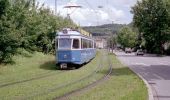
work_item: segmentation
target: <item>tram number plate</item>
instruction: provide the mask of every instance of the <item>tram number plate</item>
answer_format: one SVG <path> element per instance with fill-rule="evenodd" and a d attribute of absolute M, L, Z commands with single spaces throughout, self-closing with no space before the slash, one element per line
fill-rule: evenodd
<path fill-rule="evenodd" d="M 61 66 L 61 68 L 67 68 L 67 64 L 65 63 L 63 63 L 59 66 Z"/>

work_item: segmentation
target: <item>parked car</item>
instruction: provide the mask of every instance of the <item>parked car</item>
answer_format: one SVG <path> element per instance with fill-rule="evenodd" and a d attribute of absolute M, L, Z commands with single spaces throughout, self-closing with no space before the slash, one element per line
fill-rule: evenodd
<path fill-rule="evenodd" d="M 142 49 L 138 49 L 136 53 L 137 57 L 139 55 L 144 55 L 144 51 Z"/>
<path fill-rule="evenodd" d="M 132 49 L 130 48 L 125 48 L 125 53 L 131 53 L 132 51 Z"/>

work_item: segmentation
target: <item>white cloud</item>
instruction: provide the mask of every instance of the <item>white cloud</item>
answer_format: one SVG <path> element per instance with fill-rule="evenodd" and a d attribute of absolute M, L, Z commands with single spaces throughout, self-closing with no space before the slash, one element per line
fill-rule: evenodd
<path fill-rule="evenodd" d="M 58 6 L 58 13 L 63 16 L 66 17 L 68 13 L 71 13 L 71 17 L 75 23 L 85 26 L 101 24 L 112 23 L 113 21 L 117 23 L 130 23 L 132 19 L 132 15 L 130 13 L 130 7 L 134 5 L 135 4 L 137 0 L 108 0 L 108 2 L 107 7 L 105 3 L 105 6 L 104 3 L 106 1 L 102 1 L 104 6 L 100 10 L 99 8 L 92 8 L 88 6 L 87 5 L 84 0 L 69 0 L 72 2 L 70 3 L 58 0 L 60 3 Z M 41 2 L 41 3 L 43 2 L 47 5 L 53 10 L 55 9 L 54 4 L 54 2 L 49 2 L 52 0 L 37 0 Z M 63 7 L 67 5 L 79 5 L 84 6 L 80 9 L 81 8 L 77 9 L 71 8 L 73 9 L 67 9 Z M 98 6 L 97 3 L 95 4 L 94 2 L 97 2 L 98 0 L 91 1 L 87 0 L 88 1 L 94 5 L 94 6 Z"/>
<path fill-rule="evenodd" d="M 127 7 L 128 8 L 134 5 L 137 1 L 138 0 L 114 0 L 110 1 L 112 5 L 113 4 L 120 6 Z"/>
<path fill-rule="evenodd" d="M 77 2 L 79 0 L 69 0 L 72 2 Z"/>

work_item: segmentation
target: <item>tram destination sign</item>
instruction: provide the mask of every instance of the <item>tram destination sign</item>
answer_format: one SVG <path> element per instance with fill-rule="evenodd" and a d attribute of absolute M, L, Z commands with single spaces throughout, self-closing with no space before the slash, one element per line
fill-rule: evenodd
<path fill-rule="evenodd" d="M 70 38 L 70 36 L 66 36 L 62 35 L 62 36 L 59 37 L 61 38 Z"/>

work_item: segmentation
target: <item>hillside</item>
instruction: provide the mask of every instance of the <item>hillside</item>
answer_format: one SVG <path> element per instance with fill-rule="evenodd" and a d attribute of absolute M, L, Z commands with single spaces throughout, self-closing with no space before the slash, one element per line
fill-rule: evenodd
<path fill-rule="evenodd" d="M 103 35 L 104 34 L 108 34 L 106 35 L 113 33 L 114 34 L 118 32 L 118 30 L 124 26 L 126 25 L 120 24 L 104 24 L 106 25 L 97 26 L 93 26 L 83 27 L 83 29 L 93 34 L 97 34 L 95 33 L 99 34 Z"/>

